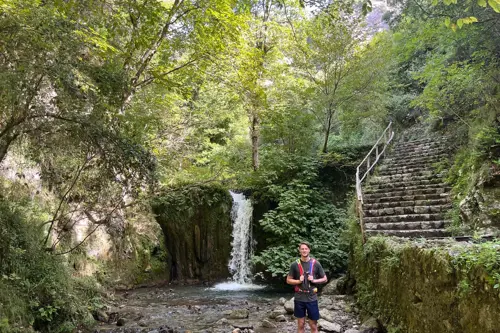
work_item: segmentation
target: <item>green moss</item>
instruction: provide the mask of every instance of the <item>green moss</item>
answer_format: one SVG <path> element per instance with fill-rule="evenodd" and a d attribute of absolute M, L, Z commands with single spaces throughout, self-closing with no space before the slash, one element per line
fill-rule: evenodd
<path fill-rule="evenodd" d="M 153 199 L 152 206 L 157 220 L 163 231 L 168 254 L 167 259 L 171 279 L 206 279 L 210 280 L 224 278 L 229 275 L 227 264 L 231 248 L 231 223 L 230 212 L 232 205 L 232 199 L 227 189 L 215 186 L 187 186 L 183 187 L 164 189 L 160 195 Z"/>
<path fill-rule="evenodd" d="M 500 269 L 500 242 L 492 242 L 474 245 L 449 242 L 433 245 L 426 241 L 415 240 L 404 243 L 381 237 L 370 238 L 363 247 L 357 235 L 353 242 L 348 274 L 355 279 L 357 299 L 362 310 L 368 315 L 374 315 L 383 321 L 386 325 L 402 332 L 417 333 L 431 332 L 435 333 L 446 332 L 498 332 L 498 327 L 494 325 L 500 313 L 499 273 Z"/>

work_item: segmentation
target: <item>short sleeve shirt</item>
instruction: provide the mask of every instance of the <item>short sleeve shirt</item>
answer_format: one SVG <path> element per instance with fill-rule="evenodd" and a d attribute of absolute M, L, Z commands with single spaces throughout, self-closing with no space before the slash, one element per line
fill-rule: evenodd
<path fill-rule="evenodd" d="M 295 291 L 295 301 L 310 302 L 317 300 L 317 294 L 313 292 L 305 292 Z M 324 277 L 325 273 L 320 263 L 316 259 L 313 269 L 313 278 L 318 279 Z M 294 261 L 291 265 L 288 275 L 297 281 L 300 277 L 300 272 L 297 261 Z M 316 287 L 305 278 L 303 284 L 298 286 L 301 290 L 311 290 Z M 310 261 L 306 262 L 300 260 L 303 270 L 304 274 L 310 271 Z"/>

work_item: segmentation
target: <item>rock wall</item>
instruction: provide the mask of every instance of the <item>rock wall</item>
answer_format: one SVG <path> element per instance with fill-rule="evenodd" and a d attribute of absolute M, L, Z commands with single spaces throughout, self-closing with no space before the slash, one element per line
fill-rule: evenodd
<path fill-rule="evenodd" d="M 63 239 L 54 250 L 62 253 L 70 248 L 76 248 L 65 256 L 69 267 L 74 268 L 73 275 L 78 276 L 95 276 L 104 284 L 117 288 L 130 288 L 134 285 L 165 279 L 169 274 L 166 270 L 165 253 L 162 231 L 149 208 L 138 205 L 132 205 L 125 209 L 117 210 L 108 223 L 97 228 L 95 224 L 83 213 L 82 203 L 74 202 L 70 204 L 73 211 L 68 221 L 63 219 L 62 225 L 55 224 L 49 238 L 49 244 L 55 243 L 59 238 Z M 23 155 L 21 151 L 14 150 L 8 153 L 0 165 L 0 182 L 3 192 L 14 194 L 14 199 L 21 201 L 30 198 L 36 208 L 34 214 L 52 216 L 59 203 L 57 196 L 49 190 L 47 185 L 42 180 L 42 172 L 40 166 Z M 48 224 L 40 231 L 47 232 Z"/>
<path fill-rule="evenodd" d="M 231 249 L 231 220 L 230 213 L 232 205 L 232 200 L 229 192 L 225 189 L 217 187 L 199 186 L 188 187 L 173 189 L 166 189 L 157 197 L 153 199 L 152 205 L 156 218 L 164 233 L 168 256 L 168 265 L 170 272 L 170 280 L 214 280 L 229 277 L 228 265 Z"/>
<path fill-rule="evenodd" d="M 450 240 L 438 241 L 396 241 L 385 238 L 376 237 L 369 239 L 363 248 L 358 238 L 352 249 L 349 270 L 349 275 L 355 282 L 355 289 L 358 301 L 365 314 L 375 316 L 395 332 L 422 333 L 461 332 L 476 333 L 489 333 L 500 332 L 500 243 L 494 242 L 480 244 L 458 243 Z"/>
<path fill-rule="evenodd" d="M 496 165 L 492 165 L 488 168 L 484 168 L 477 183 L 467 195 L 459 204 L 460 214 L 462 221 L 467 225 L 471 227 L 475 230 L 482 230 L 482 234 L 495 235 L 500 234 L 500 167 Z"/>

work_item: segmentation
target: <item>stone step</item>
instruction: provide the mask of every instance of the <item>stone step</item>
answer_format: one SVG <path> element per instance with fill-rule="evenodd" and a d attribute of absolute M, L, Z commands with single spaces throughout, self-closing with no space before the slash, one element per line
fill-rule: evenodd
<path fill-rule="evenodd" d="M 423 230 L 432 229 L 437 229 L 444 228 L 452 222 L 450 221 L 441 220 L 437 221 L 423 221 L 407 222 L 385 223 L 365 223 L 365 230 L 418 230 L 425 229 Z"/>
<path fill-rule="evenodd" d="M 436 173 L 436 171 L 431 169 L 432 168 L 423 168 L 420 170 L 414 170 L 398 171 L 400 172 L 393 170 L 386 171 L 388 170 L 379 171 L 377 175 L 378 176 L 388 176 L 407 175 L 422 176 L 427 175 L 431 175 Z M 447 174 L 447 170 L 442 169 L 441 174 L 443 175 Z"/>
<path fill-rule="evenodd" d="M 441 237 L 447 237 L 452 234 L 444 229 L 416 229 L 414 230 L 367 230 L 366 233 L 369 236 L 381 235 L 390 236 L 402 237 L 413 238 L 424 237 L 422 238 Z"/>
<path fill-rule="evenodd" d="M 398 168 L 393 167 L 390 165 L 382 164 L 384 165 L 379 166 L 378 171 L 381 172 L 395 172 L 399 173 L 416 172 L 426 170 L 435 170 L 435 168 L 431 165 L 416 166 L 416 167 L 412 166 L 406 167 L 407 166 L 401 167 L 396 167 Z"/>
<path fill-rule="evenodd" d="M 440 155 L 441 154 L 448 154 L 448 150 L 444 147 L 442 148 L 417 149 L 407 150 L 393 150 L 391 153 L 391 157 L 396 157 L 400 158 L 405 157 L 428 156 Z"/>
<path fill-rule="evenodd" d="M 445 149 L 449 146 L 441 143 L 434 143 L 430 144 L 428 143 L 424 143 L 426 144 L 412 145 L 396 145 L 392 147 L 392 151 L 402 152 L 404 151 L 419 150 L 419 149 L 423 150 L 440 149 Z"/>
<path fill-rule="evenodd" d="M 425 175 L 401 174 L 392 175 L 372 176 L 370 179 L 370 184 L 380 183 L 393 182 L 401 182 L 414 181 L 425 180 L 438 179 L 442 180 L 445 174 L 434 174 L 430 173 Z"/>
<path fill-rule="evenodd" d="M 427 158 L 418 159 L 414 159 L 392 160 L 385 160 L 383 165 L 387 165 L 389 169 L 390 168 L 414 168 L 429 167 L 433 167 L 433 164 L 443 161 L 448 159 L 448 157 L 444 158 L 439 157 L 433 158 L 435 157 L 429 158 L 425 157 Z"/>
<path fill-rule="evenodd" d="M 426 181 L 408 182 L 386 183 L 373 184 L 369 185 L 363 192 L 367 194 L 372 193 L 386 193 L 389 191 L 405 191 L 409 190 L 430 189 L 432 188 L 437 189 L 445 188 L 447 192 L 451 190 L 451 188 L 448 184 L 444 183 L 438 179 Z"/>
<path fill-rule="evenodd" d="M 449 158 L 449 154 L 434 154 L 430 155 L 420 155 L 409 158 L 399 158 L 396 156 L 391 155 L 391 157 L 384 159 L 384 165 L 390 165 L 395 167 L 411 164 L 418 164 L 416 163 L 424 164 L 435 163 Z"/>
<path fill-rule="evenodd" d="M 432 139 L 426 138 L 421 139 L 408 141 L 407 141 L 396 143 L 396 145 L 400 146 L 408 146 L 426 144 L 446 144 L 448 140 L 446 139 L 438 138 Z"/>
<path fill-rule="evenodd" d="M 371 217 L 400 215 L 423 214 L 429 214 L 440 213 L 445 212 L 451 208 L 451 204 L 439 204 L 435 205 L 409 206 L 404 206 L 398 205 L 394 207 L 390 207 L 374 209 L 363 209 L 363 213 L 365 217 Z"/>
<path fill-rule="evenodd" d="M 435 199 L 427 200 L 403 201 L 397 201 L 377 203 L 369 204 L 365 203 L 363 206 L 363 210 L 369 210 L 389 208 L 400 207 L 428 206 L 433 205 L 446 205 L 450 203 L 449 196 L 444 198 Z"/>
<path fill-rule="evenodd" d="M 387 223 L 404 222 L 427 221 L 438 221 L 444 219 L 444 213 L 430 213 L 428 214 L 405 214 L 397 215 L 377 216 L 363 217 L 363 221 L 366 223 Z"/>
<path fill-rule="evenodd" d="M 397 193 L 399 192 L 385 193 L 380 193 L 370 194 L 364 195 L 364 204 L 370 204 L 396 201 L 394 202 L 404 201 L 430 200 L 444 198 L 449 196 L 449 194 L 443 190 L 440 194 L 440 189 L 430 189 L 426 194 L 427 190 L 415 190 L 415 193 L 409 194 L 412 191 Z"/>

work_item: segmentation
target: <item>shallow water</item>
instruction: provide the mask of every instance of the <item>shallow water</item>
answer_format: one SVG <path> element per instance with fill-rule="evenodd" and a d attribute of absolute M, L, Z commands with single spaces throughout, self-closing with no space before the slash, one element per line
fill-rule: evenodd
<path fill-rule="evenodd" d="M 102 332 L 135 331 L 142 331 L 147 332 L 149 328 L 169 327 L 175 328 L 179 331 L 188 330 L 196 332 L 231 332 L 233 327 L 253 327 L 255 332 L 278 332 L 278 330 L 259 327 L 261 323 L 278 304 L 278 298 L 283 297 L 288 299 L 293 297 L 293 292 L 264 286 L 246 285 L 240 285 L 232 283 L 226 283 L 209 287 L 195 286 L 144 288 L 116 294 L 116 299 L 113 306 L 108 311 L 113 322 L 120 318 L 125 318 L 125 325 L 118 329 L 115 323 L 101 324 L 97 329 Z M 229 317 L 225 311 L 236 309 L 249 309 L 249 319 L 229 319 L 227 323 L 217 323 L 220 319 Z M 134 327 L 138 330 L 130 330 Z"/>

